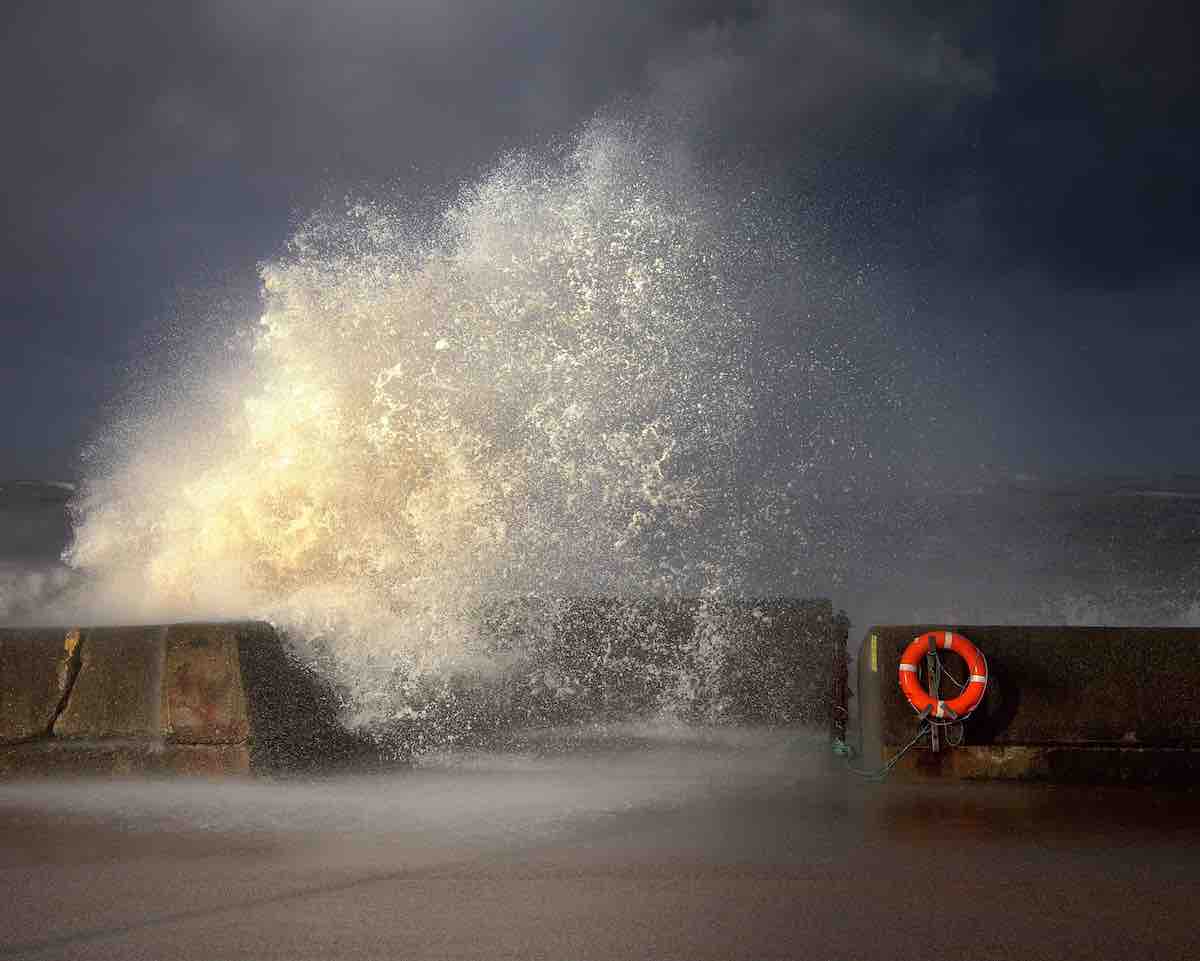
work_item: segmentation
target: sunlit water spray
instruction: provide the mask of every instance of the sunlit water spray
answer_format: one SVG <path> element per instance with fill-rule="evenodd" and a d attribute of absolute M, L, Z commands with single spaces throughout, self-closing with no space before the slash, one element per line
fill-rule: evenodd
<path fill-rule="evenodd" d="M 497 639 L 552 643 L 564 617 L 558 598 L 585 595 L 621 599 L 604 629 L 657 642 L 667 627 L 639 598 L 829 594 L 855 618 L 852 646 L 869 619 L 960 622 L 1172 622 L 1195 618 L 1192 500 L 1012 498 L 1000 476 L 965 482 L 970 452 L 939 437 L 955 395 L 927 350 L 914 360 L 856 265 L 837 267 L 811 236 L 774 214 L 754 186 L 717 184 L 652 125 L 601 119 L 588 126 L 568 149 L 512 155 L 431 216 L 400 204 L 352 202 L 310 218 L 280 259 L 262 267 L 262 314 L 231 337 L 180 356 L 97 445 L 74 507 L 73 584 L 58 567 L 0 569 L 0 620 L 82 623 L 261 617 L 274 622 L 345 691 L 347 723 L 374 731 L 413 714 L 453 672 L 503 674 L 522 651 Z M 679 658 L 639 664 L 666 711 L 683 709 L 740 636 L 715 603 Z M 576 692 L 570 673 L 551 669 L 529 680 L 567 696 Z M 1170 506 L 1161 518 L 1140 506 Z"/>
<path fill-rule="evenodd" d="M 396 714 L 405 689 L 394 680 L 436 673 L 484 648 L 478 611 L 500 597 L 715 595 L 737 586 L 737 542 L 749 532 L 724 514 L 752 401 L 746 366 L 747 322 L 727 284 L 736 254 L 724 205 L 684 156 L 625 124 L 595 123 L 561 155 L 514 155 L 461 193 L 433 222 L 365 202 L 313 218 L 297 232 L 286 255 L 261 269 L 265 308 L 237 374 L 214 370 L 200 399 L 185 396 L 135 420 L 99 454 L 81 499 L 68 563 L 89 576 L 89 604 L 124 619 L 266 616 L 324 655 L 352 695 L 351 719 L 364 724 Z"/>

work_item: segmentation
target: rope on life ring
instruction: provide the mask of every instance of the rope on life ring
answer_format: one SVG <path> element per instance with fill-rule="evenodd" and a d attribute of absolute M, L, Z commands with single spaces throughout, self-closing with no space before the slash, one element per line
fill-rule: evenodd
<path fill-rule="evenodd" d="M 949 631 L 932 631 L 915 637 L 902 654 L 899 666 L 899 684 L 911 706 L 923 718 L 931 715 L 935 718 L 959 721 L 970 715 L 982 702 L 988 683 L 987 662 L 981 651 L 965 636 Z M 935 699 L 922 685 L 918 677 L 918 664 L 927 653 L 935 654 L 939 650 L 952 650 L 961 656 L 968 666 L 969 679 L 958 696 L 950 700 Z"/>

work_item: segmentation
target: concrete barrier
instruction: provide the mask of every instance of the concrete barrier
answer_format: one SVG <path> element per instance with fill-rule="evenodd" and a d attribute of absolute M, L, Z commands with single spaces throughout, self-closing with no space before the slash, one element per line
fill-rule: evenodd
<path fill-rule="evenodd" d="M 202 774 L 307 772 L 406 760 L 424 747 L 448 744 L 501 746 L 520 730 L 623 720 L 668 709 L 698 723 L 825 726 L 840 736 L 845 719 L 846 618 L 824 600 L 702 601 L 696 598 L 634 602 L 594 598 L 559 598 L 535 610 L 528 601 L 507 602 L 481 615 L 492 647 L 488 670 L 425 678 L 428 690 L 413 693 L 418 708 L 368 739 L 351 734 L 339 723 L 343 699 L 329 683 L 290 654 L 287 642 L 265 623 L 239 623 L 69 629 L 3 629 L 0 635 L 0 777 L 57 773 Z M 681 680 L 692 686 L 679 696 Z"/>
<path fill-rule="evenodd" d="M 0 631 L 0 745 L 25 741 L 49 735 L 64 705 L 78 668 L 77 651 L 81 633 L 76 630 L 31 629 L 23 631 Z"/>
<path fill-rule="evenodd" d="M 858 656 L 854 736 L 867 768 L 888 762 L 917 731 L 918 718 L 898 687 L 898 666 L 901 653 L 915 637 L 930 630 L 949 629 L 965 635 L 986 654 L 990 683 L 983 702 L 962 727 L 963 745 L 932 752 L 926 742 L 909 752 L 896 767 L 901 774 L 956 778 L 1002 778 L 1094 782 L 1156 782 L 1195 783 L 1200 780 L 1200 630 L 1163 628 L 1027 627 L 931 625 L 876 626 L 869 631 Z M 943 661 L 957 677 L 963 663 L 956 655 L 943 653 Z"/>
<path fill-rule="evenodd" d="M 374 759 L 375 749 L 337 724 L 337 694 L 295 659 L 268 625 L 249 623 L 59 629 L 0 629 L 0 775 L 81 774 L 229 774 L 307 771 Z"/>
<path fill-rule="evenodd" d="M 717 600 L 688 597 L 616 601 L 603 597 L 568 597 L 503 604 L 485 615 L 486 633 L 495 638 L 495 654 L 520 651 L 518 669 L 500 681 L 500 725 L 508 725 L 514 712 L 539 725 L 616 720 L 665 708 L 689 720 L 702 723 L 829 727 L 843 723 L 845 700 L 838 683 L 846 676 L 848 619 L 825 599 L 774 598 Z M 547 682 L 530 684 L 530 677 Z M 688 690 L 678 691 L 681 680 Z"/>

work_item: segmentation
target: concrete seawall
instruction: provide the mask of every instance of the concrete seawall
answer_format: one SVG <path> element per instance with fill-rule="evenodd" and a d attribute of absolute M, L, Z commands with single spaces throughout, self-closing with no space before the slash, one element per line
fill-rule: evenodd
<path fill-rule="evenodd" d="M 0 778 L 56 774 L 287 774 L 402 762 L 426 747 L 450 744 L 504 747 L 530 729 L 563 729 L 652 715 L 661 709 L 678 670 L 698 685 L 676 715 L 700 723 L 822 727 L 844 734 L 847 621 L 828 601 L 788 599 L 727 602 L 719 607 L 693 599 L 629 603 L 600 598 L 563 598 L 546 613 L 519 602 L 486 613 L 498 670 L 439 678 L 415 719 L 403 717 L 371 739 L 354 736 L 339 724 L 344 698 L 324 678 L 298 661 L 270 625 L 254 622 L 70 629 L 0 628 Z M 722 659 L 701 669 L 691 663 L 702 621 L 735 639 Z M 521 628 L 534 621 L 545 629 L 532 641 Z"/>
<path fill-rule="evenodd" d="M 349 733 L 339 724 L 340 694 L 290 654 L 286 644 L 268 624 L 247 622 L 69 629 L 0 629 L 0 777 L 76 774 L 204 775 L 305 773 L 406 759 L 410 743 L 424 743 L 455 719 L 430 715 L 431 731 L 400 732 L 387 749 Z M 866 769 L 884 765 L 913 737 L 919 721 L 896 683 L 900 654 L 914 637 L 934 629 L 953 629 L 973 640 L 988 657 L 989 683 L 986 699 L 962 727 L 962 744 L 933 752 L 925 742 L 909 752 L 895 769 L 900 776 L 1194 784 L 1200 779 L 1200 630 L 1152 628 L 1094 628 L 903 625 L 872 628 L 859 651 L 850 733 Z M 637 618 L 628 638 L 610 631 L 616 608 L 596 600 L 570 607 L 551 651 L 525 660 L 518 670 L 456 693 L 455 718 L 471 715 L 485 743 L 519 728 L 613 720 L 653 710 L 656 696 L 629 665 L 650 663 L 688 638 L 695 613 L 687 603 L 654 616 L 665 632 L 651 644 Z M 721 669 L 706 704 L 722 703 L 726 723 L 821 725 L 841 737 L 846 716 L 845 621 L 827 602 L 781 601 L 738 606 L 740 645 Z M 572 665 L 581 686 L 569 700 L 549 688 L 531 687 L 528 678 Z M 943 656 L 952 674 L 961 668 L 952 652 Z M 468 732 L 454 731 L 456 743 L 472 743 Z M 622 637 L 621 658 L 612 655 Z"/>
<path fill-rule="evenodd" d="M 370 748 L 337 726 L 335 693 L 291 657 L 270 627 L 259 622 L 75 629 L 0 629 L 0 777 L 52 774 L 236 774 L 311 770 L 364 759 Z"/>
<path fill-rule="evenodd" d="M 915 735 L 919 719 L 898 687 L 900 654 L 915 637 L 930 630 L 947 629 L 963 634 L 982 650 L 988 662 L 989 685 L 983 702 L 962 727 L 963 745 L 933 752 L 926 741 L 909 752 L 897 766 L 898 773 L 933 777 L 1190 784 L 1200 782 L 1200 630 L 1163 628 L 1024 627 L 932 625 L 872 627 L 864 641 L 857 664 L 857 697 L 854 713 L 855 736 L 867 768 L 886 763 Z M 958 655 L 942 654 L 952 673 L 962 672 Z"/>

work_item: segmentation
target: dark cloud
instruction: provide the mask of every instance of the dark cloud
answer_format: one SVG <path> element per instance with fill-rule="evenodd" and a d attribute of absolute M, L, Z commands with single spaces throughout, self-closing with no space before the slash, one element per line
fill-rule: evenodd
<path fill-rule="evenodd" d="M 766 5 L 761 15 L 745 21 L 716 21 L 695 29 L 649 65 L 654 97 L 672 107 L 690 108 L 705 127 L 728 141 L 746 140 L 775 147 L 851 143 L 861 146 L 895 136 L 894 128 L 910 110 L 919 110 L 933 121 L 945 121 L 964 100 L 988 95 L 993 87 L 992 68 L 986 57 L 973 59 L 953 39 L 932 25 L 915 22 L 901 24 L 830 2 Z"/>
<path fill-rule="evenodd" d="M 344 190 L 437 194 L 509 149 L 563 138 L 594 112 L 614 103 L 661 112 L 714 165 L 746 168 L 845 257 L 911 276 L 915 335 L 935 344 L 948 330 L 980 351 L 997 324 L 1021 338 L 1047 328 L 1059 332 L 1050 352 L 1089 336 L 1088 310 L 1057 310 L 1046 296 L 990 318 L 923 307 L 985 291 L 987 301 L 1026 303 L 1014 278 L 1036 273 L 1050 290 L 1117 292 L 1127 310 L 1105 313 L 1105 325 L 1129 335 L 1102 338 L 1094 350 L 1135 358 L 1143 375 L 1161 361 L 1140 330 L 1193 307 L 1194 285 L 1164 308 L 1163 295 L 1200 260 L 1200 237 L 1191 224 L 1197 203 L 1196 50 L 1185 4 L 1064 1 L 1056 4 L 834 2 L 827 0 L 581 4 L 572 0 L 517 0 L 502 4 L 414 0 L 138 2 L 10 4 L 0 61 L 0 99 L 5 119 L 6 226 L 0 292 L 7 376 L 0 393 L 13 472 L 65 470 L 106 400 L 185 290 L 221 286 L 235 299 L 253 294 L 255 262 L 278 252 L 298 214 Z M 1183 351 L 1200 347 L 1195 332 L 1175 331 Z"/>

